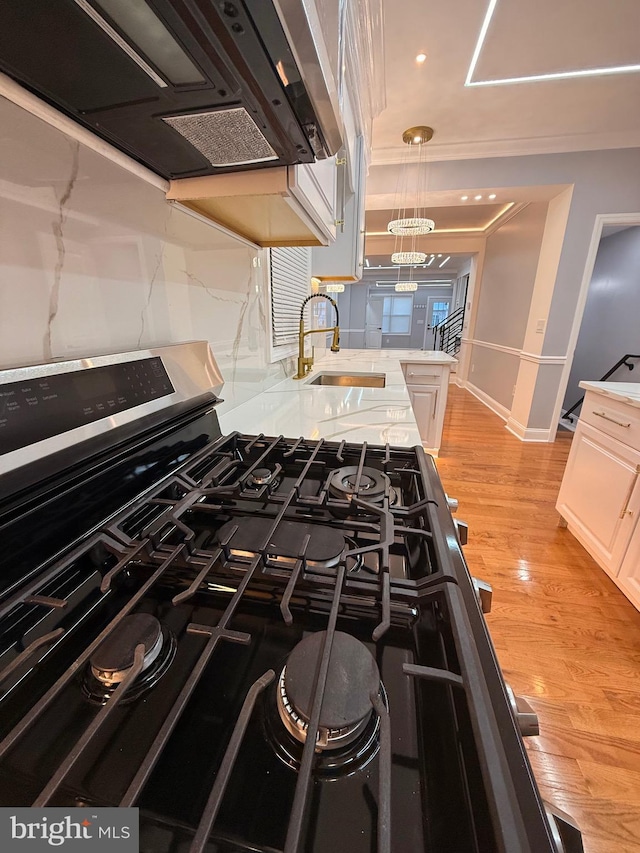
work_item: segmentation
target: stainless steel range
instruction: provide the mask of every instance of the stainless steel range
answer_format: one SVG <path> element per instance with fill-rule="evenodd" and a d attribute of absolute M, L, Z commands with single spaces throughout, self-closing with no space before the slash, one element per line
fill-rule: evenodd
<path fill-rule="evenodd" d="M 470 577 L 436 467 L 420 446 L 412 449 L 241 434 L 221 435 L 215 410 L 222 381 L 207 345 L 201 343 L 0 372 L 0 806 L 138 806 L 142 851 L 287 851 L 427 851 L 435 853 L 574 853 L 582 850 L 581 835 L 566 817 L 542 803 L 527 759 L 520 728 L 536 732 L 536 718 L 505 686 L 480 610 L 488 590 Z"/>

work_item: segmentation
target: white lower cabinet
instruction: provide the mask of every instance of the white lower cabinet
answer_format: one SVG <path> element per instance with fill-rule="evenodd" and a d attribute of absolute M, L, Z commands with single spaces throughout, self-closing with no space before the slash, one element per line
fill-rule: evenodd
<path fill-rule="evenodd" d="M 616 580 L 620 588 L 640 611 L 640 525 L 636 522 L 636 527 L 629 546 L 625 555 Z"/>
<path fill-rule="evenodd" d="M 435 448 L 436 444 L 436 412 L 438 393 L 439 388 L 428 386 L 408 386 L 412 408 L 418 425 L 421 439 L 424 445 L 431 448 Z"/>
<path fill-rule="evenodd" d="M 640 454 L 587 424 L 578 423 L 557 503 L 557 509 L 576 535 L 609 574 L 616 574 L 620 566 L 635 524 L 635 517 L 629 514 L 635 485 L 638 478 L 637 470 L 640 463 Z"/>
<path fill-rule="evenodd" d="M 640 609 L 640 526 L 637 521 L 640 511 L 640 447 L 630 446 L 620 439 L 615 431 L 629 422 L 617 415 L 611 426 L 604 420 L 601 429 L 582 419 L 578 423 L 563 478 L 556 507 L 571 532 L 633 602 Z M 582 409 L 586 412 L 592 402 L 592 394 L 588 394 Z"/>
<path fill-rule="evenodd" d="M 426 360 L 422 362 L 403 362 L 402 367 L 414 414 L 418 427 L 423 447 L 436 456 L 440 448 L 450 375 L 451 362 L 441 363 Z"/>

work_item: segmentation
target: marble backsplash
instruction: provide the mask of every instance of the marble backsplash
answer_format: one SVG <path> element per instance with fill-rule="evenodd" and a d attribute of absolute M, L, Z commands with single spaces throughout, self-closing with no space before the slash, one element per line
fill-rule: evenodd
<path fill-rule="evenodd" d="M 225 379 L 223 411 L 228 411 L 293 373 L 295 366 L 293 358 L 270 364 L 265 317 L 268 297 L 264 275 L 264 252 L 243 243 L 165 202 L 163 192 L 10 102 L 0 98 L 0 286 L 0 368 L 196 339 L 208 339 Z"/>

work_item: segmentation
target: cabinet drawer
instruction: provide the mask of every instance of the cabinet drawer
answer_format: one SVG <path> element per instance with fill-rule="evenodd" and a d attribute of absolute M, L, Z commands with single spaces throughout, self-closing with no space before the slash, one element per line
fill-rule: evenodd
<path fill-rule="evenodd" d="M 440 385 L 443 373 L 443 366 L 419 362 L 417 363 L 404 363 L 402 367 L 407 385 Z"/>
<path fill-rule="evenodd" d="M 640 409 L 635 408 L 616 400 L 611 400 L 601 395 L 587 392 L 580 415 L 580 422 L 588 424 L 619 440 L 629 447 L 640 450 Z"/>

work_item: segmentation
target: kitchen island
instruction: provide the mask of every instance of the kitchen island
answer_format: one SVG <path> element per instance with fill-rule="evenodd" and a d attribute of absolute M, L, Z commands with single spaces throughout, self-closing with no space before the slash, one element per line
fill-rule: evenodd
<path fill-rule="evenodd" d="M 310 374 L 303 380 L 288 379 L 219 417 L 223 432 L 240 431 L 316 439 L 341 440 L 408 447 L 422 443 L 427 450 L 436 456 L 439 448 L 450 370 L 457 360 L 443 352 L 415 350 L 343 350 L 336 354 L 328 353 L 316 361 Z M 322 373 L 343 374 L 370 373 L 385 374 L 385 384 L 383 388 L 367 387 L 324 386 L 310 383 Z"/>
<path fill-rule="evenodd" d="M 586 392 L 556 506 L 561 516 L 561 526 L 566 526 L 632 602 L 640 609 L 640 463 L 640 384 L 616 382 L 579 382 Z"/>

